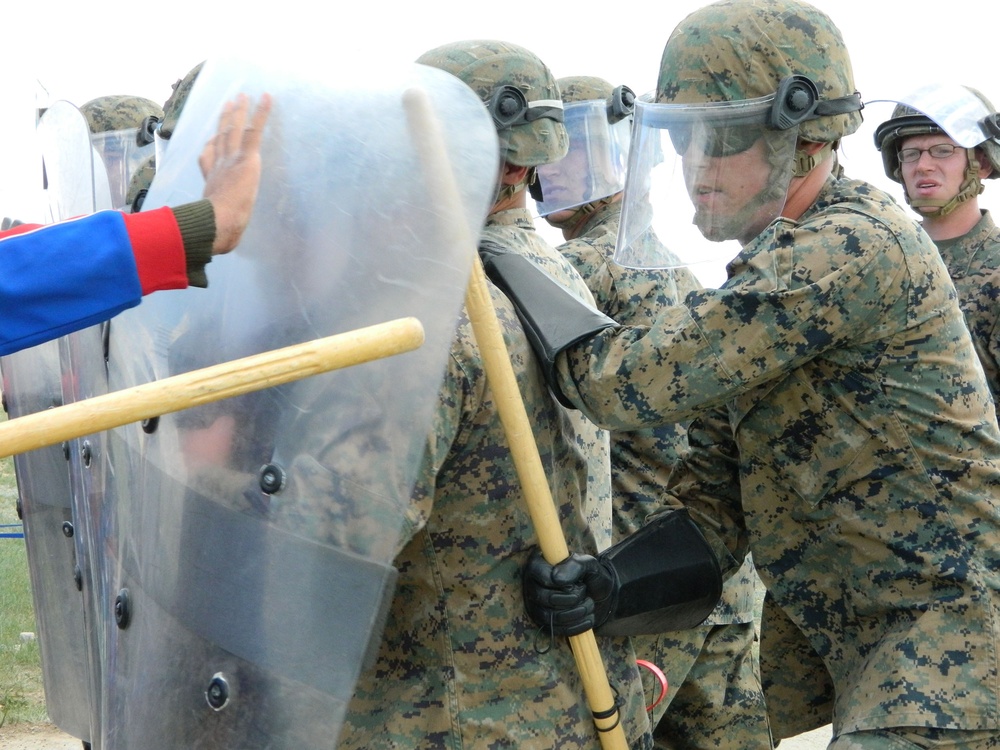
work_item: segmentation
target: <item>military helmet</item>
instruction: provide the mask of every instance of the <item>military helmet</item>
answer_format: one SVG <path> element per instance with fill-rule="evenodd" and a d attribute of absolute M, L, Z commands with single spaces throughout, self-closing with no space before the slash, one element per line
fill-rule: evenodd
<path fill-rule="evenodd" d="M 97 134 L 134 129 L 138 131 L 140 143 L 152 143 L 152 126 L 163 118 L 163 109 L 153 101 L 142 97 L 126 95 L 109 95 L 93 99 L 84 104 L 80 109 L 87 121 L 92 134 Z M 148 133 L 148 138 L 143 137 Z"/>
<path fill-rule="evenodd" d="M 768 125 L 779 130 L 798 125 L 798 135 L 805 140 L 832 143 L 860 127 L 862 102 L 855 88 L 851 61 L 840 31 L 826 14 L 800 0 L 720 0 L 687 16 L 671 33 L 662 55 L 655 100 L 660 103 L 693 104 L 742 101 L 775 95 Z"/>
<path fill-rule="evenodd" d="M 568 151 L 568 137 L 563 122 L 563 108 L 558 86 L 548 67 L 533 52 L 514 44 L 493 40 L 470 40 L 443 45 L 427 52 L 417 59 L 418 63 L 438 68 L 455 75 L 472 89 L 486 105 L 496 125 L 504 160 L 513 165 L 530 167 L 553 162 L 563 157 Z"/>
<path fill-rule="evenodd" d="M 616 122 L 633 115 L 636 97 L 633 91 L 628 87 L 623 85 L 615 86 L 605 79 L 595 76 L 569 76 L 556 80 L 564 104 L 600 100 L 608 102 L 608 116 L 609 122 Z"/>
<path fill-rule="evenodd" d="M 125 206 L 133 213 L 139 212 L 150 187 L 156 171 L 155 160 L 155 152 L 146 157 L 131 176 L 125 197 Z"/>
<path fill-rule="evenodd" d="M 608 80 L 595 76 L 570 76 L 557 79 L 557 83 L 563 103 L 608 99 L 612 94 L 614 87 Z"/>
<path fill-rule="evenodd" d="M 876 148 L 881 152 L 884 169 L 887 176 L 897 182 L 902 183 L 899 159 L 899 143 L 905 138 L 913 136 L 937 134 L 949 135 L 934 119 L 915 108 L 904 104 L 898 104 L 894 109 L 889 119 L 878 126 L 874 136 Z M 993 169 L 986 179 L 993 179 L 1000 176 L 1000 143 L 996 136 L 989 137 L 984 133 L 981 141 L 973 147 L 981 148 Z M 972 87 L 962 87 L 980 101 L 991 114 L 997 112 L 987 97 Z"/>
<path fill-rule="evenodd" d="M 184 77 L 173 84 L 171 94 L 163 106 L 163 119 L 158 132 L 162 138 L 169 139 L 173 134 L 187 98 L 204 64 L 203 61 L 189 71 Z"/>
<path fill-rule="evenodd" d="M 132 174 L 146 156 L 154 151 L 155 130 L 163 115 L 163 109 L 153 101 L 141 97 L 120 95 L 98 97 L 86 103 L 79 109 L 86 119 L 91 132 L 91 144 L 103 167 L 111 207 L 119 209 L 125 207 L 125 197 Z M 96 188 L 100 196 L 99 204 L 103 204 L 105 190 L 101 179 L 101 186 Z"/>

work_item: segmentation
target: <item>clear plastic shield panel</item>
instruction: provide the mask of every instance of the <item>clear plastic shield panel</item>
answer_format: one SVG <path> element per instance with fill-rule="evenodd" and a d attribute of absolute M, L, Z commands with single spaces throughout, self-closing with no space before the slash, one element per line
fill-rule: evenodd
<path fill-rule="evenodd" d="M 543 216 L 604 198 L 621 191 L 625 186 L 630 123 L 628 118 L 613 124 L 608 122 L 607 101 L 596 100 L 565 104 L 564 122 L 570 137 L 569 151 L 564 158 L 552 164 L 537 166 L 538 178 L 544 200 L 537 203 L 538 213 Z"/>
<path fill-rule="evenodd" d="M 39 121 L 37 131 L 45 169 L 51 221 L 56 221 L 88 214 L 111 207 L 110 198 L 103 169 L 97 170 L 101 175 L 100 191 L 95 183 L 95 152 L 92 147 L 90 130 L 85 118 L 76 106 L 66 101 L 57 101 L 47 109 Z"/>
<path fill-rule="evenodd" d="M 725 266 L 782 211 L 791 175 L 798 128 L 777 131 L 763 125 L 773 99 L 694 106 L 653 104 L 645 97 L 637 103 L 615 261 L 624 266 L 646 268 L 688 267 L 704 286 L 717 287 L 726 280 Z"/>
<path fill-rule="evenodd" d="M 22 511 L 27 556 L 43 675 L 47 712 L 51 720 L 65 732 L 85 740 L 90 738 L 91 707 L 89 699 L 91 685 L 80 566 L 75 551 L 76 522 L 71 509 L 71 492 L 68 463 L 62 446 L 57 445 L 14 456 L 14 465 Z M 0 361 L 3 377 L 3 387 L 9 416 L 14 419 L 62 404 L 58 342 L 47 343 L 3 357 Z"/>
<path fill-rule="evenodd" d="M 972 148 L 980 144 L 992 135 L 983 128 L 986 118 L 993 114 L 982 100 L 966 87 L 958 84 L 944 83 L 933 83 L 918 88 L 898 96 L 881 96 L 873 99 L 868 103 L 885 102 L 893 102 L 905 105 L 924 114 L 936 123 L 959 145 L 965 148 Z"/>
<path fill-rule="evenodd" d="M 71 445 L 43 448 L 13 458 L 23 510 L 27 554 L 43 673 L 47 712 L 53 722 L 67 733 L 88 741 L 94 716 L 93 664 L 91 649 L 92 621 L 87 612 L 88 593 L 85 583 L 89 576 L 87 564 L 79 552 L 86 541 L 73 501 L 74 490 L 69 461 Z M 75 106 L 62 100 L 49 107 L 39 122 L 38 133 L 47 176 L 47 192 L 51 219 L 59 220 L 90 213 L 99 207 L 94 184 L 93 155 L 87 121 Z M 58 406 L 65 402 L 64 387 L 75 388 L 80 380 L 91 380 L 89 373 L 62 371 L 58 342 L 50 342 L 0 359 L 9 414 L 13 418 Z"/>
<path fill-rule="evenodd" d="M 84 604 L 84 622 L 86 647 L 89 661 L 92 748 L 101 748 L 100 735 L 103 691 L 101 685 L 104 666 L 104 601 L 103 576 L 107 566 L 105 538 L 100 512 L 105 496 L 105 476 L 114 469 L 108 464 L 107 433 L 97 433 L 69 441 L 63 446 L 69 470 L 75 530 L 74 537 L 79 578 Z M 68 404 L 106 394 L 109 390 L 105 358 L 106 345 L 112 323 L 108 322 L 63 337 L 58 341 L 59 359 L 63 374 L 62 383 L 63 401 Z"/>
<path fill-rule="evenodd" d="M 480 101 L 462 82 L 438 70 L 414 65 L 342 85 L 311 76 L 312 66 L 268 70 L 236 60 L 209 60 L 198 77 L 143 209 L 197 199 L 203 187 L 195 158 L 214 129 L 223 103 L 242 91 L 255 99 L 266 90 L 275 100 L 263 143 L 264 177 L 252 221 L 238 249 L 210 264 L 210 288 L 160 293 L 112 321 L 107 364 L 111 390 L 408 315 L 421 319 L 426 343 L 415 351 L 115 430 L 108 434 L 105 482 L 100 507 L 92 506 L 92 528 L 103 551 L 103 748 L 332 747 L 365 656 L 377 648 L 383 615 L 392 595 L 398 539 L 410 516 L 410 495 L 433 424 L 440 385 L 475 249 L 445 239 L 447 222 L 466 221 L 475 237 L 490 204 L 499 161 L 495 130 Z M 403 107 L 403 94 L 413 86 L 426 90 L 444 131 L 446 146 L 461 194 L 462 210 L 445 216 L 429 190 Z"/>
<path fill-rule="evenodd" d="M 95 165 L 103 166 L 103 174 L 100 169 L 96 170 L 97 192 L 102 195 L 106 192 L 111 207 L 120 209 L 126 205 L 126 194 L 132 177 L 146 159 L 156 154 L 154 142 L 140 144 L 137 138 L 137 129 L 133 128 L 128 130 L 110 131 L 92 135 L 91 140 L 96 153 Z"/>

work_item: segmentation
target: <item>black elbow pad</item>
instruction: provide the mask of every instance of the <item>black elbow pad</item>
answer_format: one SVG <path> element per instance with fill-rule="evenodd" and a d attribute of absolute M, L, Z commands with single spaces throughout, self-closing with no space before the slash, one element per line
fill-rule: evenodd
<path fill-rule="evenodd" d="M 598 556 L 600 560 L 610 563 L 618 580 L 616 600 L 609 618 L 596 629 L 599 635 L 627 636 L 658 633 L 695 627 L 707 617 L 717 604 L 722 592 L 722 578 L 719 562 L 698 526 L 692 521 L 686 509 L 680 508 L 660 514 L 636 532 Z"/>
<path fill-rule="evenodd" d="M 541 362 L 548 386 L 562 405 L 574 408 L 557 386 L 555 375 L 555 359 L 561 351 L 594 335 L 604 329 L 619 326 L 616 322 L 579 298 L 525 257 L 508 251 L 495 243 L 485 240 L 479 244 L 479 252 L 486 275 L 508 298 L 515 307 L 530 344 Z"/>

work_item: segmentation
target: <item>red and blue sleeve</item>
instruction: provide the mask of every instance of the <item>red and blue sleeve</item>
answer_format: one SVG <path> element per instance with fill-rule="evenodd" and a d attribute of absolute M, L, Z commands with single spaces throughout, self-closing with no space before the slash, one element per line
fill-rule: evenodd
<path fill-rule="evenodd" d="M 182 236 L 171 208 L 131 215 L 108 211 L 44 227 L 20 225 L 0 235 L 0 354 L 8 354 L 109 319 L 123 310 L 138 304 L 144 294 L 159 290 L 188 287 L 187 263 Z"/>

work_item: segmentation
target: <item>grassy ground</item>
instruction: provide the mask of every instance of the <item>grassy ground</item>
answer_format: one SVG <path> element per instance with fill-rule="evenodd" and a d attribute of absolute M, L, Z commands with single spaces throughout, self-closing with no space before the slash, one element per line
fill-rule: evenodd
<path fill-rule="evenodd" d="M 38 644 L 37 640 L 23 640 L 21 633 L 34 633 L 35 627 L 24 540 L 0 538 L 0 727 L 5 723 L 45 721 L 46 716 Z M 19 524 L 16 512 L 17 489 L 12 460 L 8 458 L 0 460 L 0 524 Z M 16 532 L 17 528 L 8 528 L 3 531 Z"/>

